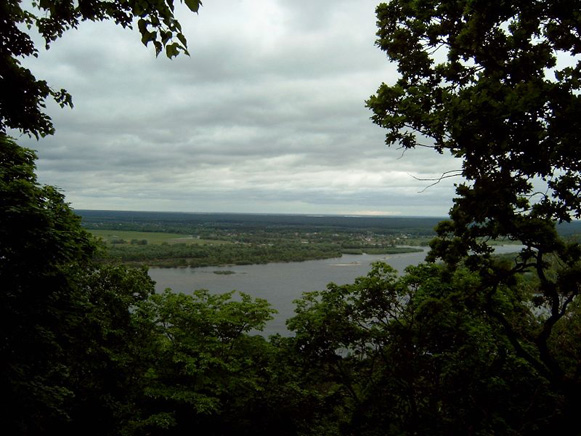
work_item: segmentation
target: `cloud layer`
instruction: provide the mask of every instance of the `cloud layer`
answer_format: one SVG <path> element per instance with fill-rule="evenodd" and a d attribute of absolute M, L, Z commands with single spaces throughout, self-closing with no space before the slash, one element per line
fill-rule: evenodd
<path fill-rule="evenodd" d="M 209 212 L 229 212 L 445 215 L 451 204 L 454 179 L 422 191 L 430 182 L 418 180 L 438 177 L 442 172 L 460 167 L 458 162 L 425 149 L 406 153 L 384 146 L 384 132 L 370 121 L 364 102 L 381 84 L 395 81 L 396 68 L 375 45 L 375 1 L 245 0 L 234 1 L 208 0 L 197 16 L 179 8 L 178 14 L 189 42 L 191 57 L 181 56 L 171 61 L 153 55 L 153 49 L 142 47 L 137 31 L 122 30 L 109 23 L 85 23 L 77 30 L 68 33 L 37 59 L 27 61 L 28 68 L 55 88 L 65 87 L 73 96 L 75 109 L 69 110 L 48 106 L 58 133 L 38 142 L 22 136 L 18 143 L 39 150 L 39 176 L 42 182 L 59 186 L 75 208 Z"/>

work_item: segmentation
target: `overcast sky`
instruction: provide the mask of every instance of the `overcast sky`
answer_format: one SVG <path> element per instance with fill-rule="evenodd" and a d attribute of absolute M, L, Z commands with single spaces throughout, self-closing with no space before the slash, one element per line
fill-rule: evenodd
<path fill-rule="evenodd" d="M 141 44 L 137 30 L 125 30 L 110 23 L 84 23 L 25 65 L 56 89 L 65 88 L 73 95 L 74 109 L 61 109 L 54 105 L 47 107 L 56 128 L 56 135 L 37 141 L 24 136 L 17 138 L 19 144 L 38 150 L 39 181 L 59 187 L 76 209 L 150 210 L 197 212 L 233 212 L 444 216 L 449 210 L 456 180 L 448 180 L 425 190 L 430 182 L 416 180 L 438 177 L 442 172 L 459 168 L 460 162 L 426 149 L 405 152 L 384 146 L 384 131 L 372 123 L 364 102 L 382 82 L 393 83 L 398 71 L 375 45 L 375 0 L 206 0 L 198 16 L 181 7 L 177 12 L 188 40 L 191 57 L 182 56 L 170 61 Z"/>

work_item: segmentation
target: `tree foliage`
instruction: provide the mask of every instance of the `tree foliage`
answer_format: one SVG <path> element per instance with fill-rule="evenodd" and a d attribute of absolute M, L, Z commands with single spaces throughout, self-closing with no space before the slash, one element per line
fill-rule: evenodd
<path fill-rule="evenodd" d="M 581 216 L 580 139 L 581 79 L 581 15 L 565 1 L 504 2 L 490 3 L 468 0 L 457 2 L 419 2 L 402 0 L 380 5 L 377 10 L 379 30 L 377 43 L 398 66 L 399 78 L 394 85 L 382 84 L 377 93 L 368 100 L 374 122 L 388 130 L 386 142 L 411 149 L 429 140 L 438 152 L 448 151 L 462 160 L 462 175 L 468 182 L 458 186 L 458 197 L 451 212 L 453 224 L 441 227 L 441 233 L 454 234 L 454 250 L 463 255 L 470 249 L 486 253 L 487 247 L 479 242 L 478 237 L 506 237 L 546 251 L 555 249 L 550 222 L 567 221 Z M 557 63 L 563 56 L 568 62 L 567 67 Z"/>
<path fill-rule="evenodd" d="M 205 290 L 197 290 L 191 295 L 174 293 L 167 289 L 164 293 L 154 295 L 140 306 L 136 314 L 136 320 L 142 330 L 153 332 L 153 340 L 141 354 L 150 365 L 145 375 L 141 417 L 132 419 L 133 432 L 144 434 L 165 429 L 170 433 L 185 434 L 192 431 L 202 431 L 206 434 L 259 434 L 258 427 L 252 432 L 247 417 L 261 400 L 261 394 L 266 388 L 266 373 L 270 363 L 268 342 L 261 336 L 248 335 L 252 331 L 261 330 L 274 311 L 265 300 L 252 298 L 241 292 L 235 300 L 233 292 L 222 294 L 211 294 Z"/>
<path fill-rule="evenodd" d="M 477 0 L 433 1 L 394 0 L 378 7 L 379 45 L 399 65 L 400 79 L 393 85 L 383 84 L 369 102 L 374 121 L 387 129 L 387 142 L 410 148 L 425 144 L 460 158 L 465 182 L 459 185 L 449 220 L 439 225 L 430 260 L 445 260 L 408 269 L 401 278 L 385 264 L 376 264 L 368 275 L 348 285 L 329 284 L 327 291 L 308 293 L 297 303 L 296 316 L 287 323 L 296 336 L 265 338 L 256 335 L 273 312 L 266 301 L 233 292 L 217 296 L 201 289 L 192 294 L 156 293 L 146 271 L 95 263 L 96 245 L 57 189 L 37 183 L 33 152 L 17 146 L 4 132 L 11 127 L 36 136 L 52 133 L 52 126 L 42 107 L 51 96 L 64 106 L 71 103 L 66 91 L 54 91 L 19 64 L 22 57 L 36 55 L 36 48 L 22 26 L 35 26 L 48 44 L 84 20 L 109 20 L 128 28 L 135 18 L 143 40 L 171 57 L 187 48 L 170 0 L 95 2 L 89 0 L 35 1 L 29 11 L 17 0 L 0 3 L 0 79 L 5 90 L 0 97 L 0 320 L 0 383 L 2 430 L 11 434 L 189 434 L 195 431 L 219 435 L 550 434 L 564 434 L 574 427 L 581 402 L 581 299 L 581 247 L 558 236 L 554 223 L 580 217 L 579 129 L 581 60 L 580 12 L 566 1 L 486 2 Z M 488 240 L 505 238 L 521 242 L 524 248 L 514 259 L 494 257 Z M 183 0 L 195 12 L 200 2 Z M 565 54 L 569 65 L 559 64 Z"/>
<path fill-rule="evenodd" d="M 383 84 L 367 102 L 373 113 L 373 121 L 387 130 L 386 142 L 407 148 L 430 146 L 440 153 L 448 152 L 461 160 L 464 182 L 459 184 L 449 220 L 437 226 L 438 237 L 432 242 L 431 260 L 442 258 L 452 270 L 462 263 L 480 274 L 479 297 L 484 299 L 482 308 L 501 330 L 516 352 L 567 399 L 569 419 L 581 403 L 580 363 L 568 366 L 561 351 L 554 347 L 563 329 L 578 322 L 576 309 L 581 289 L 581 250 L 577 243 L 563 240 L 555 230 L 555 223 L 581 218 L 581 117 L 581 13 L 573 3 L 566 1 L 427 1 L 395 0 L 377 7 L 379 32 L 377 44 L 398 65 L 399 77 L 395 84 Z M 492 239 L 519 241 L 525 247 L 513 263 L 495 260 L 488 242 Z M 535 297 L 527 300 L 520 291 L 501 299 L 502 289 L 513 286 L 517 275 L 523 271 L 534 277 L 529 284 Z M 522 315 L 509 315 L 506 304 L 521 306 Z M 535 328 L 521 328 L 524 319 Z"/>
<path fill-rule="evenodd" d="M 331 283 L 326 291 L 308 293 L 297 304 L 297 315 L 287 323 L 296 334 L 293 341 L 302 368 L 308 368 L 314 382 L 311 386 L 330 403 L 338 405 L 330 413 L 339 424 L 336 433 L 352 435 L 417 434 L 543 434 L 561 427 L 563 418 L 563 394 L 556 389 L 525 359 L 519 356 L 501 326 L 486 311 L 486 296 L 481 293 L 479 275 L 464 268 L 451 272 L 443 266 L 425 265 L 409 268 L 400 279 L 387 264 L 377 263 L 366 277 L 359 278 L 352 284 L 338 286 Z M 504 286 L 495 296 L 509 317 L 519 320 L 519 328 L 525 331 L 535 330 L 537 316 L 530 319 L 522 316 L 533 293 L 526 292 L 523 301 L 515 302 L 514 293 L 523 293 L 520 283 L 512 287 Z M 571 343 L 560 352 L 577 355 L 580 347 Z M 562 341 L 574 340 L 575 333 L 568 331 Z M 569 361 L 568 369 L 575 370 L 576 362 Z"/>
<path fill-rule="evenodd" d="M 30 33 L 33 29 L 39 33 L 44 40 L 46 48 L 68 30 L 77 28 L 82 21 L 111 21 L 123 27 L 130 28 L 136 23 L 144 45 L 152 44 L 157 56 L 164 50 L 169 59 L 181 53 L 187 54 L 187 41 L 182 31 L 181 25 L 174 15 L 175 7 L 174 0 L 125 0 L 121 1 L 65 0 L 35 0 L 23 7 L 21 0 L 5 0 L 0 5 L 0 83 L 2 90 L 0 97 L 0 133 L 5 133 L 8 128 L 17 129 L 24 133 L 38 137 L 53 133 L 54 129 L 50 118 L 44 111 L 46 100 L 52 98 L 63 107 L 72 105 L 72 97 L 64 89 L 58 90 L 52 89 L 46 81 L 37 79 L 32 72 L 21 64 L 21 59 L 32 56 L 38 57 L 38 50 Z M 198 0 L 182 0 L 192 12 L 197 12 L 202 2 Z"/>
<path fill-rule="evenodd" d="M 579 149 L 581 122 L 578 115 L 581 110 L 581 13 L 567 1 L 515 1 L 487 2 L 467 0 L 453 2 L 397 0 L 378 6 L 378 45 L 398 65 L 399 77 L 394 85 L 383 84 L 368 103 L 374 114 L 373 121 L 388 130 L 386 142 L 412 148 L 428 140 L 438 152 L 446 151 L 462 159 L 462 176 L 472 183 L 460 187 L 456 209 L 464 209 L 468 219 L 479 224 L 475 233 L 524 239 L 529 229 L 517 222 L 517 217 L 565 221 L 581 217 L 580 168 L 581 157 Z M 536 179 L 546 184 L 546 192 L 536 193 Z M 452 218 L 460 222 L 459 212 Z"/>
<path fill-rule="evenodd" d="M 10 398 L 2 412 L 11 417 L 16 427 L 32 425 L 45 419 L 66 416 L 63 405 L 71 392 L 65 387 L 66 369 L 61 363 L 64 353 L 61 342 L 63 332 L 59 327 L 67 328 L 70 321 L 69 314 L 70 304 L 68 288 L 69 273 L 76 268 L 84 268 L 94 250 L 89 234 L 81 228 L 80 221 L 63 201 L 63 196 L 53 188 L 39 186 L 34 175 L 34 152 L 19 147 L 6 137 L 0 136 L 0 279 L 2 286 L 0 306 L 2 329 L 1 356 L 1 391 L 4 398 Z"/>
<path fill-rule="evenodd" d="M 79 429 L 94 412 L 102 418 L 92 428 L 95 434 L 113 433 L 126 413 L 130 413 L 132 379 L 139 373 L 136 356 L 140 335 L 132 326 L 131 313 L 137 302 L 146 298 L 153 290 L 153 283 L 143 270 L 130 271 L 123 267 L 104 267 L 93 262 L 96 245 L 90 234 L 81 227 L 80 219 L 64 201 L 64 196 L 53 187 L 38 184 L 34 171 L 34 152 L 20 147 L 7 137 L 0 137 L 0 277 L 3 286 L 0 295 L 0 318 L 2 325 L 0 387 L 3 404 L 1 412 L 3 430 L 11 434 L 44 434 L 59 429 Z"/>

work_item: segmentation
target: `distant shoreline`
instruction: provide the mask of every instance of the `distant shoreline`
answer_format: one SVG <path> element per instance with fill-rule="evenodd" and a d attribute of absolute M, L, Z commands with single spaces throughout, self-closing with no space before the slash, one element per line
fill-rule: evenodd
<path fill-rule="evenodd" d="M 128 266 L 139 267 L 144 266 L 150 268 L 194 268 L 217 267 L 230 267 L 238 265 L 261 265 L 279 263 L 297 263 L 315 260 L 339 259 L 345 255 L 363 256 L 366 255 L 392 255 L 425 252 L 425 248 L 416 248 L 405 246 L 403 247 L 390 247 L 385 250 L 378 249 L 373 251 L 369 250 L 358 253 L 348 252 L 332 254 L 323 257 L 319 256 L 305 256 L 301 259 L 283 260 L 273 259 L 269 261 L 263 261 L 253 262 L 247 261 L 239 263 L 207 263 L 199 265 L 188 264 L 189 258 L 167 258 L 163 259 L 118 261 Z M 334 266 L 355 266 L 361 263 L 340 264 L 334 264 Z M 233 274 L 234 272 L 225 272 L 219 271 L 214 274 Z M 116 259 L 107 259 L 106 262 L 112 260 Z"/>

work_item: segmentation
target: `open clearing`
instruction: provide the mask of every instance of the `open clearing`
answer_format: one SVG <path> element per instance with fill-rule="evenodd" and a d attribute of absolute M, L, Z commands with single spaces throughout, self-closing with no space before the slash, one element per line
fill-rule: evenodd
<path fill-rule="evenodd" d="M 94 235 L 107 243 L 111 243 L 122 240 L 130 244 L 132 240 L 142 241 L 143 240 L 147 240 L 148 244 L 160 244 L 164 243 L 173 244 L 179 243 L 192 244 L 230 244 L 227 241 L 211 240 L 198 239 L 198 238 L 182 234 L 158 232 L 119 231 L 111 230 L 88 230 Z"/>

